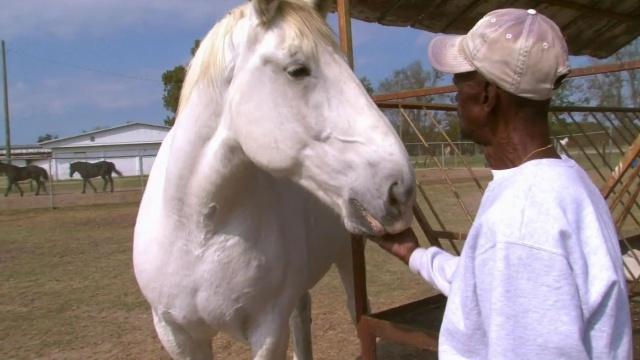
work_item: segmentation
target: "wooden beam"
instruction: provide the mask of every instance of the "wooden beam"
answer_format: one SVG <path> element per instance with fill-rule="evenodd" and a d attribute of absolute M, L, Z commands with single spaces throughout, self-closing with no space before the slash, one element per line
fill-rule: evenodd
<path fill-rule="evenodd" d="M 600 189 L 602 196 L 607 200 L 612 193 L 614 189 L 618 184 L 622 178 L 629 169 L 634 160 L 640 156 L 640 136 L 639 134 L 634 142 L 628 150 L 605 183 Z"/>
<path fill-rule="evenodd" d="M 636 23 L 640 21 L 640 20 L 632 15 L 619 13 L 605 9 L 598 8 L 577 3 L 575 1 L 557 0 L 538 0 L 541 2 L 551 6 L 566 9 L 570 9 L 582 13 L 580 16 L 583 16 L 584 14 L 588 14 L 592 16 L 601 17 L 612 19 L 624 22 L 629 22 Z"/>
<path fill-rule="evenodd" d="M 573 69 L 567 78 L 573 78 L 616 72 L 640 69 L 640 59 L 632 60 L 620 62 L 595 65 Z M 372 97 L 376 102 L 383 101 L 396 100 L 417 97 L 444 94 L 457 92 L 455 86 L 451 85 L 444 86 L 407 90 L 372 95 Z"/>
<path fill-rule="evenodd" d="M 376 102 L 377 106 L 382 109 L 398 109 L 402 108 L 406 110 L 421 110 L 444 111 L 457 111 L 457 104 L 430 103 L 411 101 L 386 101 L 382 102 Z M 588 106 L 550 106 L 548 111 L 557 113 L 568 112 L 591 112 L 596 113 L 605 112 L 609 113 L 613 112 L 618 113 L 624 113 L 635 114 L 640 113 L 640 108 L 626 107 L 610 107 Z"/>

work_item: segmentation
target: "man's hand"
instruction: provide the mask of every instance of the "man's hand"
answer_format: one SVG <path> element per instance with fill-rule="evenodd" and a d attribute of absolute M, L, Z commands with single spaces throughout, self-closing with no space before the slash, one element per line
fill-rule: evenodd
<path fill-rule="evenodd" d="M 400 233 L 393 235 L 387 235 L 380 237 L 370 237 L 369 239 L 379 245 L 380 247 L 396 257 L 408 265 L 411 256 L 414 250 L 420 247 L 418 240 L 414 232 L 410 227 L 408 229 Z"/>

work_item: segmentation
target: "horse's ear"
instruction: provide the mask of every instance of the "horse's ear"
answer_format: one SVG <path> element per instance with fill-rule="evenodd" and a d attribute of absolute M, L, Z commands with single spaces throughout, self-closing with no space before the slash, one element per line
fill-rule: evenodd
<path fill-rule="evenodd" d="M 278 6 L 281 0 L 252 0 L 254 10 L 257 16 L 260 23 L 266 23 L 270 22 L 275 15 Z"/>
<path fill-rule="evenodd" d="M 326 18 L 329 11 L 331 5 L 331 1 L 329 0 L 304 0 L 306 1 L 316 9 L 316 10 L 320 15 L 322 18 Z"/>

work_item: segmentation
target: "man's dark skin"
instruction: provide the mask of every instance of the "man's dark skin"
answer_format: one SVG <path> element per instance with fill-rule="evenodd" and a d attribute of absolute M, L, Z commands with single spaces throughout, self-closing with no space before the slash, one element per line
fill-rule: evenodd
<path fill-rule="evenodd" d="M 553 147 L 544 148 L 550 144 L 550 131 L 547 117 L 550 100 L 536 101 L 515 96 L 497 87 L 477 72 L 473 71 L 454 75 L 453 82 L 458 91 L 456 96 L 458 116 L 460 120 L 461 137 L 472 141 L 484 147 L 486 159 L 493 170 L 501 170 L 513 168 L 533 159 L 550 158 L 560 159 L 560 156 Z M 381 247 L 407 264 L 414 250 L 420 246 L 414 233 L 410 228 L 400 233 L 371 239 Z M 558 79 L 557 87 L 562 79 Z"/>

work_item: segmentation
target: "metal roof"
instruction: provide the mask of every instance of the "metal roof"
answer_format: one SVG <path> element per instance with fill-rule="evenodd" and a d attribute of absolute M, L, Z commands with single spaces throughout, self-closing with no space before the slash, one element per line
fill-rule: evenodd
<path fill-rule="evenodd" d="M 350 0 L 351 17 L 363 21 L 398 27 L 409 27 L 434 33 L 455 34 L 465 34 L 481 18 L 488 12 L 501 8 L 515 8 L 534 9 L 553 20 L 561 29 L 567 40 L 571 55 L 587 55 L 598 58 L 607 58 L 640 36 L 640 1 L 636 0 Z M 330 11 L 336 12 L 335 0 Z"/>
<path fill-rule="evenodd" d="M 127 127 L 140 126 L 147 127 L 156 128 L 164 130 L 170 130 L 171 128 L 167 126 L 163 125 L 151 124 L 148 123 L 134 122 L 124 124 L 100 129 L 86 132 L 79 134 L 66 137 L 53 139 L 39 143 L 41 145 L 50 146 L 52 144 L 68 140 L 70 139 L 83 137 L 88 135 L 92 135 L 98 133 L 108 132 L 113 130 Z"/>

